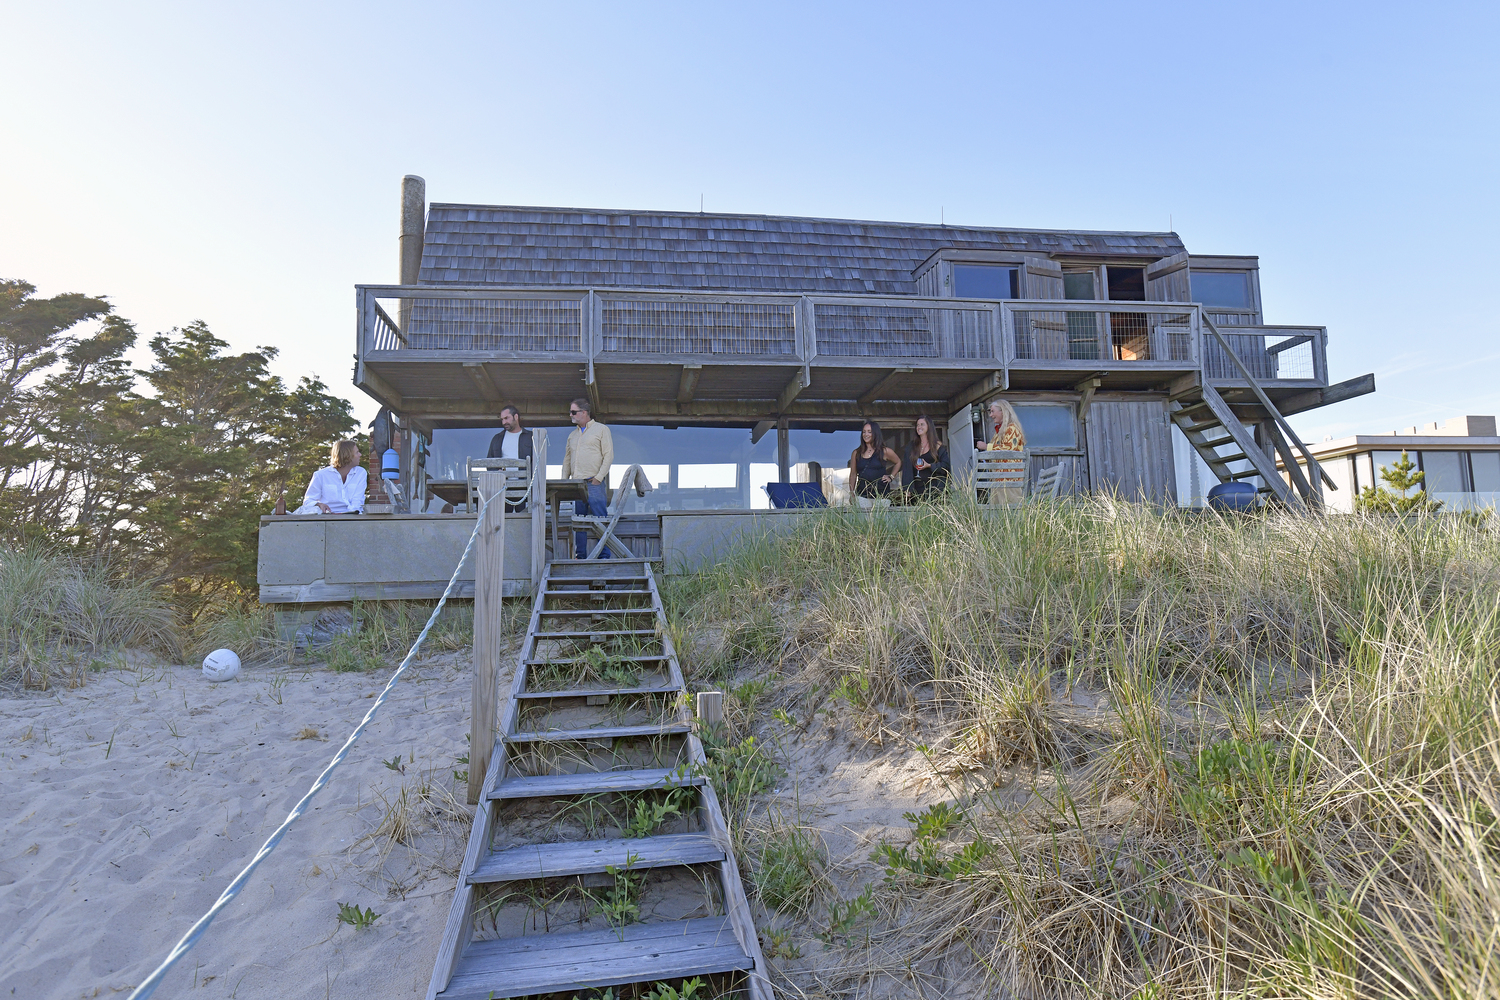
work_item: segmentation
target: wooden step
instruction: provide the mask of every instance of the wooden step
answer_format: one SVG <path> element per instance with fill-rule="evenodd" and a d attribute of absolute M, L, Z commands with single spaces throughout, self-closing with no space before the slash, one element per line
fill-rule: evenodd
<path fill-rule="evenodd" d="M 436 995 L 444 1000 L 486 1000 L 558 992 L 562 993 L 752 969 L 753 962 L 740 947 L 727 917 L 709 917 L 679 921 L 633 924 L 621 928 L 536 935 L 471 943 L 465 950 L 446 989 Z"/>
<path fill-rule="evenodd" d="M 556 730 L 514 733 L 503 737 L 508 744 L 571 741 L 580 741 L 684 734 L 691 731 L 691 726 L 684 724 L 621 726 L 566 730 Z"/>
<path fill-rule="evenodd" d="M 613 556 L 608 559 L 554 559 L 549 563 L 553 569 L 575 566 L 596 567 L 602 564 L 631 565 L 639 565 L 655 561 L 649 558 L 636 556 L 628 557 Z"/>
<path fill-rule="evenodd" d="M 665 654 L 645 654 L 641 655 L 621 656 L 610 656 L 611 661 L 628 662 L 659 662 L 669 659 Z M 575 664 L 582 662 L 592 662 L 577 658 L 563 658 L 565 659 L 526 660 L 526 666 L 564 665 Z"/>
<path fill-rule="evenodd" d="M 623 615 L 636 614 L 655 615 L 655 609 L 652 605 L 641 607 L 597 609 L 561 609 L 551 610 L 543 609 L 537 613 L 543 618 L 564 617 L 599 617 L 611 615 Z"/>
<path fill-rule="evenodd" d="M 613 688 L 584 688 L 554 691 L 524 691 L 516 694 L 517 700 L 536 700 L 610 696 L 669 694 L 678 693 L 681 689 L 672 684 Z"/>
<path fill-rule="evenodd" d="M 471 884 L 492 883 L 599 873 L 610 867 L 632 870 L 720 862 L 726 858 L 725 850 L 704 832 L 635 838 L 615 838 L 586 841 L 523 845 L 496 852 L 481 860 L 469 878 Z"/>
<path fill-rule="evenodd" d="M 600 630 L 561 632 L 537 632 L 532 634 L 537 639 L 603 638 L 621 636 L 658 636 L 657 631 L 653 629 L 647 630 L 634 629 L 636 630 Z"/>
<path fill-rule="evenodd" d="M 543 591 L 545 597 L 586 597 L 591 599 L 600 600 L 612 597 L 631 596 L 651 596 L 653 591 L 646 589 L 618 590 L 592 590 L 585 587 L 567 589 L 547 589 Z"/>
<path fill-rule="evenodd" d="M 507 778 L 487 796 L 492 799 L 511 799 L 595 794 L 702 785 L 705 781 L 701 776 L 687 773 L 682 769 L 643 769 L 635 770 L 565 774 Z"/>

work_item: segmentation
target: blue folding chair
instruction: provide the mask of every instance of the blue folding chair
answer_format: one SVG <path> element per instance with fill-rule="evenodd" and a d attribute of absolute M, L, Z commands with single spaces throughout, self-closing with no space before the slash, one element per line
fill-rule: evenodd
<path fill-rule="evenodd" d="M 774 509 L 801 508 L 824 508 L 829 505 L 822 491 L 821 484 L 815 483 L 766 483 L 765 488 Z"/>

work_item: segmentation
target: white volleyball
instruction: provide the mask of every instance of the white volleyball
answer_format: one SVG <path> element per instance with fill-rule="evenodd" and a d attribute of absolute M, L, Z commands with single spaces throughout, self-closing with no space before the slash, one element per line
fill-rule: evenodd
<path fill-rule="evenodd" d="M 239 657 L 232 651 L 228 649 L 217 649 L 204 658 L 202 667 L 205 677 L 212 682 L 220 682 L 232 679 L 239 673 L 241 665 Z"/>

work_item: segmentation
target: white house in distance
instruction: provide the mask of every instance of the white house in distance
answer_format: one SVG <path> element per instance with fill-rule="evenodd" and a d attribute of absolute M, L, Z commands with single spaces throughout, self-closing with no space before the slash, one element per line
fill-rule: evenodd
<path fill-rule="evenodd" d="M 1424 488 L 1433 499 L 1442 501 L 1445 512 L 1500 506 L 1500 443 L 1495 416 L 1468 415 L 1392 432 L 1388 435 L 1358 435 L 1309 445 L 1319 463 L 1339 487 L 1325 495 L 1329 508 L 1350 512 L 1357 493 L 1373 485 L 1383 487 L 1378 470 L 1398 462 L 1403 451 L 1425 474 Z"/>

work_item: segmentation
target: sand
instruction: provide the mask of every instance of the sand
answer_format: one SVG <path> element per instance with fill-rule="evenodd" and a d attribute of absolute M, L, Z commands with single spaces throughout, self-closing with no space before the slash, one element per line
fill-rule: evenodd
<path fill-rule="evenodd" d="M 0 997 L 61 998 L 123 996 L 147 975 L 258 849 L 361 718 L 390 672 L 335 673 L 322 668 L 248 668 L 234 681 L 212 685 L 197 668 L 134 663 L 90 674 L 84 687 L 0 698 L 0 988 Z M 410 997 L 424 995 L 471 820 L 453 770 L 464 770 L 469 694 L 468 656 L 448 653 L 408 674 L 336 775 L 208 933 L 168 976 L 156 995 L 242 998 Z M 416 830 L 408 847 L 371 837 L 403 791 Z M 381 915 L 370 929 L 358 930 L 337 921 L 341 901 L 373 909 Z M 404 772 L 384 766 L 399 755 Z"/>
<path fill-rule="evenodd" d="M 249 667 L 232 683 L 210 684 L 196 668 L 135 662 L 90 674 L 82 688 L 0 697 L 0 792 L 7 807 L 0 823 L 0 997 L 57 998 L 123 996 L 144 978 L 258 849 L 361 718 L 391 670 L 337 674 L 322 667 Z M 466 652 L 433 657 L 409 673 L 334 779 L 194 950 L 169 975 L 156 996 L 260 998 L 406 998 L 425 995 L 472 815 L 452 774 L 467 751 L 470 658 Z M 780 779 L 745 820 L 755 828 L 773 816 L 811 828 L 827 848 L 825 898 L 850 898 L 883 873 L 868 857 L 879 841 L 907 842 L 911 827 L 901 814 L 953 797 L 915 744 L 930 736 L 893 712 L 873 740 L 846 709 L 809 714 L 799 703 L 797 683 L 782 684 L 774 699 L 803 717 L 793 726 L 757 711 L 752 729 L 784 767 Z M 899 957 L 822 945 L 826 906 L 799 917 L 772 914 L 753 903 L 759 928 L 781 928 L 800 955 L 772 959 L 773 977 L 791 993 L 861 982 L 877 996 L 915 995 L 898 974 L 870 976 L 870 965 L 900 967 Z M 359 930 L 337 922 L 340 902 L 379 912 L 373 927 Z M 394 813 L 412 821 L 408 844 L 393 844 L 382 825 Z"/>

